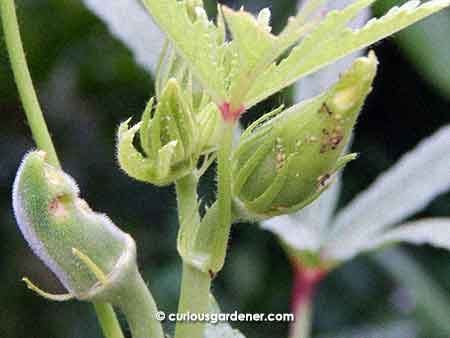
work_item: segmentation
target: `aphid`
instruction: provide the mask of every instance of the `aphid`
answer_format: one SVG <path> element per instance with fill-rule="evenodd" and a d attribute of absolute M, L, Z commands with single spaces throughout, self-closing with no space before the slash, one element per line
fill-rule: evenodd
<path fill-rule="evenodd" d="M 325 112 L 330 115 L 332 115 L 332 113 L 327 104 L 327 103 L 324 102 L 320 110 L 320 112 Z"/>

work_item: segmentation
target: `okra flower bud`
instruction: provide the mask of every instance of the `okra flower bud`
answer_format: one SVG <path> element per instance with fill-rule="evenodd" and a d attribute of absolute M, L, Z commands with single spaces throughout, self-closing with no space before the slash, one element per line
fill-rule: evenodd
<path fill-rule="evenodd" d="M 343 149 L 347 143 L 366 97 L 370 93 L 372 83 L 376 73 L 377 61 L 375 54 L 371 52 L 369 56 L 357 59 L 352 66 L 340 79 L 336 84 L 323 94 L 299 104 L 278 114 L 280 109 L 266 115 L 249 127 L 242 136 L 233 158 L 233 191 L 237 207 L 247 217 L 260 219 L 293 212 L 309 204 L 323 192 L 331 183 L 333 175 L 349 161 L 357 157 L 353 154 L 341 157 Z"/>
<path fill-rule="evenodd" d="M 153 114 L 153 98 L 149 103 L 142 117 L 142 121 L 130 129 L 128 128 L 129 120 L 125 122 L 120 126 L 118 134 L 118 159 L 123 170 L 129 175 L 139 180 L 160 186 L 168 185 L 196 169 L 199 157 L 213 152 L 213 143 L 218 131 L 217 125 L 219 114 L 217 107 L 212 103 L 208 103 L 199 107 L 200 111 L 193 113 L 193 106 L 186 102 L 184 93 L 175 79 L 170 79 L 163 90 L 159 101 Z M 143 154 L 134 147 L 133 142 L 135 135 L 140 130 L 140 142 Z"/>
<path fill-rule="evenodd" d="M 51 269 L 69 292 L 78 299 L 93 299 L 104 287 L 89 267 L 80 260 L 79 254 L 88 257 L 107 276 L 119 275 L 131 267 L 135 267 L 135 244 L 133 239 L 114 225 L 110 219 L 105 215 L 92 211 L 86 202 L 78 197 L 79 191 L 74 179 L 61 170 L 51 166 L 45 162 L 45 153 L 37 151 L 27 154 L 20 167 L 14 183 L 13 194 L 13 206 L 17 222 L 22 233 L 35 254 Z"/>

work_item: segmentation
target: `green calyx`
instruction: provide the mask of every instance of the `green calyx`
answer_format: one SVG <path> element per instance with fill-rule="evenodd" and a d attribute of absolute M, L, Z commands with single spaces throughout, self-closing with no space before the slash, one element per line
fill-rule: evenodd
<path fill-rule="evenodd" d="M 25 238 L 34 252 L 55 274 L 72 295 L 79 299 L 91 300 L 105 288 L 105 284 L 119 274 L 124 265 L 135 265 L 135 247 L 134 240 L 128 235 L 115 226 L 107 216 L 92 211 L 86 202 L 78 197 L 79 191 L 74 180 L 64 172 L 46 163 L 44 152 L 36 151 L 26 155 L 19 170 L 14 184 L 13 199 L 14 212 L 19 226 Z"/>
<path fill-rule="evenodd" d="M 118 158 L 121 168 L 130 176 L 142 181 L 161 186 L 168 185 L 196 170 L 198 161 L 201 156 L 206 156 L 213 152 L 217 141 L 218 125 L 220 115 L 216 106 L 212 103 L 206 101 L 198 103 L 194 100 L 192 92 L 180 87 L 179 82 L 174 78 L 170 78 L 161 93 L 155 109 L 153 109 L 154 99 L 150 101 L 142 117 L 142 121 L 133 127 L 129 129 L 129 119 L 120 125 L 118 136 Z M 135 148 L 133 144 L 134 138 L 138 131 L 143 154 Z"/>
<path fill-rule="evenodd" d="M 377 62 L 376 55 L 372 51 L 368 57 L 360 58 L 356 60 L 350 70 L 346 72 L 336 84 L 326 92 L 280 113 L 281 108 L 264 116 L 245 131 L 233 156 L 233 192 L 237 206 L 251 218 L 264 218 L 293 212 L 302 208 L 316 199 L 332 182 L 333 175 L 348 162 L 356 158 L 355 154 L 341 156 L 343 149 L 347 143 L 366 97 L 371 92 L 371 85 L 376 74 Z"/>

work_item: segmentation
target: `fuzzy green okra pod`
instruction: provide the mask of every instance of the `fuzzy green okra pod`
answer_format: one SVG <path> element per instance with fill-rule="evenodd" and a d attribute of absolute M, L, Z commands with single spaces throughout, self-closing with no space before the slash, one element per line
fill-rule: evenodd
<path fill-rule="evenodd" d="M 136 261 L 136 246 L 132 237 L 122 231 L 105 215 L 92 211 L 86 202 L 79 197 L 79 190 L 73 178 L 61 170 L 50 165 L 45 160 L 45 152 L 35 151 L 26 155 L 20 167 L 14 184 L 13 195 L 13 206 L 18 224 L 25 238 L 36 255 L 51 269 L 73 297 L 79 300 L 95 302 L 107 302 L 118 306 L 124 313 L 129 323 L 134 338 L 163 338 L 163 333 L 161 326 L 155 318 L 156 305 L 139 272 Z M 68 300 L 69 296 L 48 296 L 53 300 Z M 34 286 L 28 282 L 29 286 L 36 290 Z"/>

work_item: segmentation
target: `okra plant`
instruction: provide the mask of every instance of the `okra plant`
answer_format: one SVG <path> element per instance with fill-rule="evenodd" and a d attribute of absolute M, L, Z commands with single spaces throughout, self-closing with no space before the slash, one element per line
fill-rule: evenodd
<path fill-rule="evenodd" d="M 211 294 L 211 283 L 225 265 L 231 226 L 238 221 L 260 222 L 279 235 L 284 247 L 293 259 L 303 291 L 295 300 L 296 321 L 291 331 L 291 338 L 309 337 L 312 287 L 332 269 L 361 251 L 372 249 L 387 242 L 406 240 L 419 243 L 427 242 L 450 250 L 448 219 L 427 221 L 388 231 L 388 225 L 396 223 L 449 187 L 449 159 L 437 163 L 433 175 L 445 178 L 435 189 L 431 178 L 420 183 L 431 187 L 403 213 L 387 204 L 389 191 L 377 194 L 377 184 L 394 187 L 403 176 L 395 169 L 355 202 L 360 208 L 349 208 L 339 213 L 332 223 L 331 216 L 339 185 L 339 171 L 349 162 L 357 159 L 357 154 L 346 153 L 361 109 L 372 88 L 378 65 L 377 57 L 372 51 L 358 58 L 327 88 L 311 89 L 316 95 L 290 107 L 281 106 L 269 112 L 265 112 L 234 141 L 240 118 L 249 109 L 270 96 L 329 65 L 386 37 L 450 5 L 450 0 L 433 0 L 423 4 L 413 1 L 391 9 L 384 17 L 369 20 L 362 28 L 350 29 L 349 24 L 372 4 L 374 0 L 358 0 L 339 10 L 326 11 L 327 5 L 319 0 L 307 2 L 278 35 L 272 33 L 270 9 L 264 9 L 255 16 L 243 9 L 236 10 L 218 5 L 216 21 L 209 18 L 201 0 L 143 0 L 141 5 L 132 1 L 118 3 L 86 0 L 87 5 L 96 12 L 115 12 L 113 7 L 128 4 L 133 13 L 147 19 L 144 7 L 165 35 L 165 43 L 156 37 L 154 47 L 160 49 L 159 62 L 142 44 L 155 28 L 152 24 L 140 31 L 131 31 L 112 21 L 112 30 L 131 46 L 138 60 L 155 73 L 155 96 L 150 98 L 139 122 L 132 124 L 130 118 L 120 125 L 116 139 L 118 164 L 126 175 L 145 184 L 176 187 L 179 225 L 177 248 L 183 263 L 182 280 L 178 312 L 203 314 L 218 311 L 216 302 Z M 61 168 L 36 95 L 25 59 L 13 0 L 0 0 L 0 6 L 5 38 L 18 88 L 37 147 L 25 155 L 14 182 L 12 201 L 18 226 L 32 250 L 53 272 L 69 292 L 65 295 L 53 295 L 42 290 L 25 278 L 28 287 L 42 296 L 55 301 L 66 301 L 73 298 L 93 303 L 106 338 L 124 338 L 113 308 L 124 313 L 133 338 L 162 338 L 166 335 L 158 318 L 157 305 L 140 274 L 136 261 L 136 245 L 131 235 L 125 233 L 105 215 L 96 212 L 82 199 L 75 180 Z M 226 324 L 217 325 L 181 321 L 176 324 L 175 338 L 236 338 L 244 336 Z M 198 182 L 215 161 L 217 164 L 217 199 L 203 215 L 200 211 L 201 198 L 197 194 Z M 446 127 L 418 150 L 430 155 L 429 162 L 447 149 L 449 132 Z M 410 167 L 412 176 L 419 164 L 415 158 L 405 158 L 403 167 Z M 381 220 L 370 212 L 381 208 L 385 214 Z M 360 221 L 361 209 L 366 213 L 365 222 Z M 377 209 L 365 210 L 375 203 Z"/>

